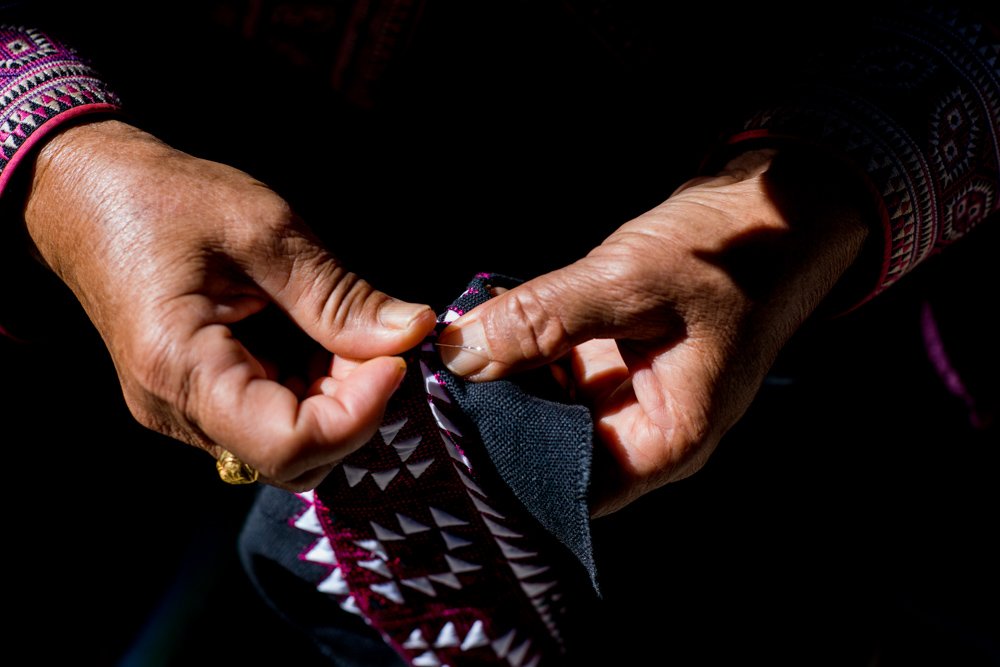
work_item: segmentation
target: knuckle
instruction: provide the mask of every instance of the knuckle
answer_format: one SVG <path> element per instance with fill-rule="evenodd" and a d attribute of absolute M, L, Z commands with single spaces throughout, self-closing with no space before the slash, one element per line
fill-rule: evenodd
<path fill-rule="evenodd" d="M 354 318 L 370 303 L 376 292 L 367 282 L 353 273 L 331 266 L 326 276 L 321 277 L 329 287 L 325 290 L 318 290 L 320 297 L 325 299 L 321 311 L 321 322 L 333 330 L 338 331 L 347 327 Z"/>
<path fill-rule="evenodd" d="M 550 307 L 548 295 L 537 289 L 510 292 L 510 297 L 503 302 L 503 309 L 500 314 L 507 327 L 512 327 L 515 341 L 522 356 L 526 358 L 549 357 L 558 355 L 565 349 L 569 335 L 561 314 L 557 309 Z M 497 330 L 496 335 L 509 339 L 512 332 Z"/>

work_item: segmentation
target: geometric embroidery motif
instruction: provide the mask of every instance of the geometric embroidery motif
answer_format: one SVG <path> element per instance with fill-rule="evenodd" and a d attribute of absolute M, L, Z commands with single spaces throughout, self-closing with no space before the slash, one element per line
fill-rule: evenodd
<path fill-rule="evenodd" d="M 970 103 L 963 89 L 956 88 L 940 101 L 931 115 L 929 141 L 931 153 L 940 170 L 942 186 L 947 187 L 956 181 L 968 170 L 977 150 L 982 132 L 982 124 L 974 105 Z"/>
<path fill-rule="evenodd" d="M 333 598 L 344 610 L 363 617 L 411 667 L 486 664 L 513 667 L 536 667 L 556 661 L 565 649 L 561 621 L 567 613 L 563 584 L 546 539 L 551 537 L 505 493 L 505 488 L 474 466 L 472 460 L 483 454 L 482 443 L 462 435 L 456 424 L 464 415 L 457 410 L 438 375 L 430 368 L 436 349 L 427 341 L 409 358 L 406 378 L 390 402 L 377 435 L 338 466 L 315 491 L 297 495 L 306 505 L 289 523 L 317 537 L 298 557 L 325 569 L 313 580 L 318 591 Z"/>
<path fill-rule="evenodd" d="M 965 184 L 961 189 L 958 194 L 944 204 L 942 237 L 946 240 L 952 241 L 962 237 L 977 224 L 986 218 L 993 209 L 995 193 L 993 188 L 988 182 L 980 180 L 973 180 Z"/>
<path fill-rule="evenodd" d="M 756 113 L 733 141 L 766 135 L 819 142 L 856 164 L 880 196 L 882 233 L 871 236 L 873 244 L 884 238 L 880 276 L 865 298 L 881 292 L 945 246 L 957 240 L 1000 207 L 1000 43 L 996 32 L 984 28 L 957 9 L 938 10 L 931 6 L 901 11 L 881 20 L 860 42 L 857 58 L 836 64 L 831 70 L 809 73 L 824 86 L 813 87 L 782 105 Z"/>
<path fill-rule="evenodd" d="M 0 69 L 17 69 L 46 56 L 52 55 L 58 52 L 58 48 L 39 31 L 31 29 L 12 29 L 5 26 L 0 26 Z"/>
<path fill-rule="evenodd" d="M 32 137 L 44 127 L 52 127 L 51 121 L 71 111 L 78 113 L 82 110 L 111 110 L 119 108 L 117 97 L 96 76 L 95 72 L 70 50 L 50 40 L 40 31 L 0 26 L 0 191 L 10 178 L 8 167 L 18 159 L 14 158 L 23 146 L 33 143 Z"/>

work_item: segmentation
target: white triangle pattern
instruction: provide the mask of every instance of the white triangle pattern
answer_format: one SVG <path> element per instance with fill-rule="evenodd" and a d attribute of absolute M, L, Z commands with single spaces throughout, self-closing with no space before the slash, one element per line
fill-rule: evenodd
<path fill-rule="evenodd" d="M 511 562 L 507 563 L 518 579 L 527 579 L 545 572 L 551 569 L 550 566 L 544 565 L 528 565 Z"/>
<path fill-rule="evenodd" d="M 428 578 L 433 581 L 450 587 L 457 590 L 462 588 L 462 584 L 453 573 L 444 573 L 440 574 L 434 574 L 428 575 Z"/>
<path fill-rule="evenodd" d="M 463 482 L 467 488 L 477 493 L 485 498 L 487 495 L 467 474 L 467 473 L 459 468 L 455 468 L 457 469 Z"/>
<path fill-rule="evenodd" d="M 379 431 L 386 445 L 391 445 L 393 441 L 407 421 L 407 418 L 403 418 L 399 420 L 379 427 Z"/>
<path fill-rule="evenodd" d="M 353 596 L 350 596 L 345 599 L 340 606 L 344 611 L 360 616 L 361 614 L 360 608 L 358 606 L 357 602 Z"/>
<path fill-rule="evenodd" d="M 524 536 L 490 517 L 504 520 L 505 516 L 484 500 L 487 496 L 466 471 L 455 465 L 460 478 L 469 491 L 469 496 L 505 558 L 542 620 L 558 640 L 558 632 L 545 599 L 554 601 L 560 597 L 557 592 L 546 598 L 541 597 L 557 585 L 556 581 L 531 583 L 524 581 L 550 571 L 550 565 L 511 562 L 539 556 L 506 541 Z M 490 645 L 498 658 L 511 667 L 538 667 L 542 657 L 540 653 L 531 654 L 531 638 L 526 638 L 518 644 L 516 628 L 493 641 L 486 634 L 482 620 L 475 620 L 463 640 L 451 620 L 443 625 L 432 645 L 437 649 L 459 647 L 462 652 Z M 397 583 L 431 597 L 437 597 L 436 584 L 460 590 L 463 586 L 456 575 L 481 570 L 481 565 L 457 558 L 445 553 L 450 572 L 371 584 L 372 591 L 397 604 L 405 604 L 405 599 Z M 377 558 L 357 561 L 357 565 L 389 579 L 393 578 L 383 541 L 406 540 L 404 536 L 429 531 L 431 527 L 409 516 L 395 512 L 402 535 L 374 521 L 369 522 L 377 539 L 358 540 L 354 542 Z M 316 510 L 314 490 L 296 495 L 311 506 L 294 522 L 297 528 L 323 536 L 304 555 L 305 560 L 322 564 L 337 565 L 336 555 L 329 540 L 325 535 Z M 421 435 L 395 441 L 408 420 L 403 418 L 378 428 L 384 443 L 392 447 L 413 478 L 418 479 L 434 462 L 433 458 L 407 463 L 421 443 Z M 339 567 L 335 567 L 317 587 L 322 592 L 347 596 L 340 605 L 345 611 L 362 616 L 361 611 Z M 448 434 L 462 435 L 459 430 L 431 399 L 428 404 L 437 424 L 445 433 L 439 434 L 450 456 L 471 471 L 471 464 Z M 412 660 L 413 667 L 445 667 L 418 627 L 411 632 L 402 648 L 425 651 Z M 370 473 L 377 486 L 384 492 L 402 468 L 374 471 L 342 463 L 349 487 L 355 487 Z M 427 393 L 435 399 L 451 403 L 448 393 L 424 362 L 420 362 Z M 439 528 L 470 525 L 467 521 L 434 507 L 429 507 L 433 522 Z M 471 545 L 472 541 L 441 529 L 442 538 L 448 551 Z"/>
<path fill-rule="evenodd" d="M 357 561 L 357 565 L 362 568 L 364 568 L 376 573 L 386 578 L 392 578 L 393 574 L 384 560 L 378 558 L 370 560 L 363 560 Z"/>
<path fill-rule="evenodd" d="M 461 432 L 454 424 L 437 406 L 433 400 L 428 403 L 432 415 L 440 428 L 458 436 L 462 436 Z"/>
<path fill-rule="evenodd" d="M 349 487 L 353 488 L 355 486 L 360 482 L 369 471 L 367 469 L 351 465 L 346 463 L 341 465 L 348 483 Z"/>
<path fill-rule="evenodd" d="M 315 505 L 310 505 L 304 513 L 296 519 L 294 524 L 296 528 L 317 535 L 324 535 L 323 529 L 318 517 Z"/>
<path fill-rule="evenodd" d="M 322 564 L 333 565 L 337 564 L 335 553 L 329 540 L 327 537 L 323 537 L 305 554 L 304 559 L 310 562 Z"/>
<path fill-rule="evenodd" d="M 435 524 L 440 528 L 445 528 L 455 526 L 460 526 L 467 525 L 468 523 L 440 509 L 430 506 L 430 511 Z"/>
<path fill-rule="evenodd" d="M 534 598 L 543 594 L 555 586 L 558 583 L 555 581 L 548 582 L 538 583 L 519 582 L 526 595 L 530 598 Z"/>
<path fill-rule="evenodd" d="M 418 628 L 412 631 L 406 641 L 402 646 L 407 649 L 424 649 L 429 648 L 429 646 L 424 638 L 421 630 Z"/>
<path fill-rule="evenodd" d="M 500 539 L 495 539 L 503 554 L 508 560 L 514 560 L 528 558 L 538 556 L 537 552 L 529 552 Z"/>
<path fill-rule="evenodd" d="M 415 667 L 441 667 L 441 662 L 432 651 L 426 651 L 426 652 L 414 658 L 411 664 Z"/>
<path fill-rule="evenodd" d="M 395 443 L 392 445 L 402 462 L 406 462 L 418 447 L 422 439 L 420 435 Z"/>
<path fill-rule="evenodd" d="M 489 640 L 485 633 L 482 620 L 476 620 L 470 628 L 460 647 L 461 651 L 465 651 L 482 646 L 489 645 Z"/>
<path fill-rule="evenodd" d="M 434 643 L 434 648 L 442 648 L 456 646 L 460 646 L 460 639 L 457 633 L 454 623 L 449 621 L 442 628 L 437 638 Z"/>
<path fill-rule="evenodd" d="M 498 523 L 492 520 L 487 516 L 482 516 L 484 521 L 492 534 L 496 537 L 519 538 L 524 537 L 520 534 L 515 532 L 509 528 Z"/>
<path fill-rule="evenodd" d="M 447 393 L 438 380 L 437 376 L 431 371 L 424 361 L 420 361 L 420 367 L 422 375 L 424 379 L 426 393 L 446 403 L 451 403 L 451 400 Z"/>
<path fill-rule="evenodd" d="M 405 540 L 405 537 L 394 532 L 382 526 L 374 521 L 369 521 L 373 531 L 379 541 L 394 541 Z"/>
<path fill-rule="evenodd" d="M 372 476 L 381 490 L 384 492 L 388 485 L 396 476 L 399 472 L 399 467 L 372 473 Z"/>
<path fill-rule="evenodd" d="M 426 460 L 407 464 L 407 468 L 412 476 L 416 479 L 420 477 L 434 461 L 434 459 L 428 459 Z"/>
<path fill-rule="evenodd" d="M 488 514 L 503 519 L 505 516 L 474 495 L 470 494 L 469 495 L 477 509 L 482 513 Z"/>
<path fill-rule="evenodd" d="M 521 667 L 526 657 L 531 645 L 531 638 L 527 639 L 516 648 L 515 648 L 507 655 L 507 659 L 511 667 Z"/>
<path fill-rule="evenodd" d="M 403 604 L 404 600 L 403 596 L 395 582 L 387 582 L 371 585 L 371 590 L 398 604 Z"/>
<path fill-rule="evenodd" d="M 426 577 L 414 577 L 416 578 L 403 579 L 399 580 L 401 584 L 419 591 L 431 597 L 436 597 L 437 594 L 430 580 Z"/>
<path fill-rule="evenodd" d="M 476 571 L 482 569 L 482 566 L 459 559 L 448 554 L 445 554 L 444 556 L 451 571 L 455 574 Z"/>
<path fill-rule="evenodd" d="M 350 593 L 347 583 L 340 568 L 334 568 L 328 577 L 327 577 L 317 585 L 317 590 L 324 593 L 338 595 L 346 595 Z"/>
<path fill-rule="evenodd" d="M 388 555 L 384 547 L 379 540 L 372 539 L 367 539 L 363 540 L 358 540 L 354 541 L 354 544 L 385 560 L 388 560 Z"/>
<path fill-rule="evenodd" d="M 409 535 L 430 530 L 430 527 L 423 524 L 407 516 L 397 512 L 395 515 L 404 534 Z"/>
<path fill-rule="evenodd" d="M 491 643 L 491 645 L 498 658 L 505 658 L 510 650 L 515 638 L 516 631 L 513 629 L 504 635 Z"/>
<path fill-rule="evenodd" d="M 452 550 L 471 545 L 473 542 L 469 540 L 462 538 L 442 530 L 441 535 L 448 550 Z"/>
<path fill-rule="evenodd" d="M 471 469 L 471 465 L 466 457 L 459 451 L 457 447 L 450 439 L 447 433 L 439 431 L 441 438 L 450 457 L 457 461 L 462 463 L 467 469 Z"/>

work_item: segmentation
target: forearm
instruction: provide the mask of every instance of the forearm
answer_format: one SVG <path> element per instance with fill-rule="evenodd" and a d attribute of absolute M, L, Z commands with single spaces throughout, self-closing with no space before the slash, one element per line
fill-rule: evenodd
<path fill-rule="evenodd" d="M 126 231 L 128 219 L 128 199 L 139 189 L 142 172 L 133 168 L 136 164 L 168 161 L 175 152 L 150 135 L 118 120 L 103 119 L 96 122 L 72 126 L 55 133 L 37 154 L 25 197 L 24 216 L 27 230 L 41 257 L 56 274 L 84 299 L 76 272 L 94 260 L 106 265 L 116 262 L 116 256 L 129 252 L 129 245 L 136 240 Z M 110 208 L 120 212 L 120 217 L 101 215 L 100 208 Z M 123 229 L 101 229 L 100 225 L 118 226 Z"/>

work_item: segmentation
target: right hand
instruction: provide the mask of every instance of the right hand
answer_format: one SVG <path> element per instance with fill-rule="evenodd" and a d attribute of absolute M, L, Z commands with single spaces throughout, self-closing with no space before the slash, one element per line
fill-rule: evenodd
<path fill-rule="evenodd" d="M 398 301 L 378 291 L 340 265 L 276 193 L 239 170 L 178 152 L 143 131 L 117 121 L 100 121 L 67 128 L 48 141 L 38 156 L 25 211 L 28 230 L 44 260 L 75 293 L 109 349 L 130 411 L 145 427 L 202 448 L 217 458 L 224 448 L 258 469 L 266 482 L 294 490 L 314 488 L 337 462 L 366 442 L 375 432 L 387 402 L 401 380 L 406 366 L 396 355 L 416 345 L 435 325 L 430 307 Z M 291 372 L 268 361 L 287 354 L 290 340 L 265 340 L 272 347 L 249 350 L 243 335 L 247 319 L 267 309 L 278 311 L 315 342 L 315 351 L 335 353 L 331 366 L 305 379 L 313 388 L 277 381 Z"/>

